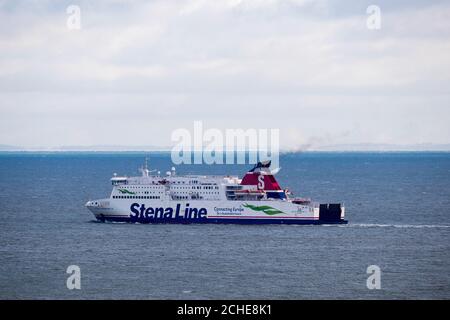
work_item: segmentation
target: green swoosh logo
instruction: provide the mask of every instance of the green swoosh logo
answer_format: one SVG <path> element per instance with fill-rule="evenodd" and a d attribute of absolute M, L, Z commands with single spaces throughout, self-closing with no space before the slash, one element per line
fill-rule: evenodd
<path fill-rule="evenodd" d="M 133 194 L 133 195 L 137 193 L 135 193 L 125 189 L 118 189 L 118 191 L 119 191 L 123 194 Z"/>
<path fill-rule="evenodd" d="M 282 213 L 284 213 L 284 212 L 272 207 L 266 205 L 260 206 L 258 206 L 247 204 L 242 205 L 247 208 L 251 209 L 255 211 L 259 211 L 263 212 L 268 215 L 274 215 Z"/>

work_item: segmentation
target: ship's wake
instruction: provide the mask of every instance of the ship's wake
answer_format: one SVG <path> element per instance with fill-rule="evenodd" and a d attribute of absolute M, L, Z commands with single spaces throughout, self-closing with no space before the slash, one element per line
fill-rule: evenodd
<path fill-rule="evenodd" d="M 416 224 L 381 224 L 361 223 L 350 223 L 346 225 L 340 225 L 340 227 L 344 227 L 375 228 L 450 228 L 450 225 L 440 225 L 432 224 L 434 225 Z"/>

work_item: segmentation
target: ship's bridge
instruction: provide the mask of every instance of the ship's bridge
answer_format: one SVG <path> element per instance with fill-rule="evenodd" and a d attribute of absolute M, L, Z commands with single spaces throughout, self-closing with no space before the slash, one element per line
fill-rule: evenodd
<path fill-rule="evenodd" d="M 114 176 L 111 180 L 112 185 L 116 186 L 117 185 L 126 185 L 128 181 L 126 180 L 129 178 L 125 177 L 120 177 Z"/>

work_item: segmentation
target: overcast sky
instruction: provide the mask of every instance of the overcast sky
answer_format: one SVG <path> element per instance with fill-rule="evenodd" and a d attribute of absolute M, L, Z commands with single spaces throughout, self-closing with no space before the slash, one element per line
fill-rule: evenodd
<path fill-rule="evenodd" d="M 441 144 L 450 142 L 450 1 L 343 1 L 277 0 L 83 1 L 0 1 L 0 144 L 49 147 L 75 145 L 170 145 L 171 132 L 178 128 L 192 129 L 194 120 L 202 120 L 205 128 L 280 128 L 281 146 L 290 149 L 333 144 L 376 143 L 408 144 L 431 143 Z M 366 27 L 367 7 L 373 3 L 381 8 L 381 30 L 371 30 Z M 67 29 L 67 7 L 72 4 L 81 7 L 81 30 Z"/>

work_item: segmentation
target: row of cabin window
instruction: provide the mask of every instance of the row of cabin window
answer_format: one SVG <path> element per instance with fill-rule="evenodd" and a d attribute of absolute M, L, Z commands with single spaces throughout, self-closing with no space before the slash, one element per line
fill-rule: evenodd
<path fill-rule="evenodd" d="M 173 199 L 179 200 L 188 199 L 188 196 L 179 196 L 175 195 L 174 197 L 173 195 Z"/>
<path fill-rule="evenodd" d="M 192 189 L 216 189 L 216 190 L 220 188 L 217 186 L 192 186 Z M 128 186 L 128 188 L 133 189 L 141 189 L 150 188 L 146 186 L 145 187 L 137 186 L 136 186 Z M 190 188 L 188 187 L 172 187 L 175 188 L 179 189 L 186 188 Z M 153 187 L 149 187 L 152 188 L 153 190 Z"/>
<path fill-rule="evenodd" d="M 154 188 L 159 189 L 157 188 L 161 189 L 163 187 L 161 186 L 155 186 L 157 187 L 145 185 L 146 186 L 140 186 L 130 185 L 126 188 L 137 189 L 145 189 L 147 188 L 156 189 Z"/>
<path fill-rule="evenodd" d="M 173 184 L 197 184 L 201 183 L 197 180 L 192 180 L 188 182 L 186 181 L 173 181 Z"/>
<path fill-rule="evenodd" d="M 204 192 L 200 193 L 196 193 L 199 195 L 202 194 L 200 195 L 211 194 L 221 194 L 218 192 Z M 176 194 L 190 194 L 192 193 L 184 192 L 179 192 Z"/>
<path fill-rule="evenodd" d="M 208 190 L 214 189 L 218 190 L 219 188 L 218 186 L 214 187 L 210 186 L 204 186 L 203 189 L 210 189 Z M 189 189 L 189 187 L 180 187 L 179 187 L 176 186 L 171 188 L 175 189 Z M 192 186 L 192 189 L 202 189 L 202 187 L 200 186 Z"/>
<path fill-rule="evenodd" d="M 160 199 L 160 196 L 113 196 L 113 199 Z"/>

